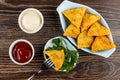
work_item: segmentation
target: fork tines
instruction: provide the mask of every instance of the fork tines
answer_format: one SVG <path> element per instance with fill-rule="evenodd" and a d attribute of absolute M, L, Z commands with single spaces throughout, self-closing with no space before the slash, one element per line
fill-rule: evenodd
<path fill-rule="evenodd" d="M 49 68 L 53 66 L 53 62 L 49 59 L 51 58 L 47 58 L 44 62 L 45 65 L 47 65 L 45 66 Z"/>

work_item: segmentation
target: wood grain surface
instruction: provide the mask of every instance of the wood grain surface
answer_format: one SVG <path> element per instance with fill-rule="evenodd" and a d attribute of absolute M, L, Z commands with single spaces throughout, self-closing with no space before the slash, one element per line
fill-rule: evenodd
<path fill-rule="evenodd" d="M 0 0 L 0 80 L 25 80 L 35 72 L 38 70 L 44 60 L 42 52 L 45 44 L 49 39 L 63 34 L 63 33 L 59 19 L 58 13 L 56 11 L 57 6 L 64 0 Z M 95 9 L 96 10 L 105 18 L 109 25 L 113 36 L 114 41 L 117 46 L 117 48 L 113 55 L 111 55 L 108 59 L 97 56 L 88 54 L 87 53 L 80 50 L 78 50 L 79 52 L 79 60 L 77 65 L 74 70 L 68 73 L 58 72 L 54 71 L 53 69 L 43 72 L 35 77 L 34 80 L 120 80 L 120 30 L 120 0 L 70 0 L 72 1 L 89 6 Z M 28 64 L 24 66 L 19 66 L 13 63 L 10 59 L 8 53 L 9 47 L 12 42 L 17 39 L 26 39 L 30 41 L 34 46 L 36 52 L 33 60 Z M 18 23 L 18 17 L 20 13 L 20 12 L 29 7 L 33 7 L 36 8 L 42 12 L 44 16 L 45 21 L 44 26 L 38 33 L 32 34 L 27 34 L 25 33 L 19 28 Z"/>

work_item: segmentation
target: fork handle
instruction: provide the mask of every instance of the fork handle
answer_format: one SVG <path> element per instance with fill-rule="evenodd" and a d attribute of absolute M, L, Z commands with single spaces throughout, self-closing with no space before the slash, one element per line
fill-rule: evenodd
<path fill-rule="evenodd" d="M 26 80 L 31 80 L 35 77 L 34 76 L 42 72 L 42 70 L 39 70 L 39 71 L 35 73 Z"/>

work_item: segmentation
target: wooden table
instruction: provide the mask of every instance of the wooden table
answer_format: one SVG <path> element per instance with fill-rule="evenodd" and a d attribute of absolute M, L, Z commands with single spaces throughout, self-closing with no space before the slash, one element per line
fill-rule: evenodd
<path fill-rule="evenodd" d="M 62 35 L 63 33 L 59 19 L 58 13 L 56 12 L 56 8 L 63 0 L 14 0 L 0 0 L 0 80 L 27 80 L 27 78 L 37 71 L 41 65 L 44 60 L 42 51 L 46 42 L 51 38 L 57 36 Z M 119 80 L 120 78 L 120 42 L 119 44 L 120 38 L 120 0 L 74 0 L 70 0 L 79 3 L 84 4 L 93 8 L 96 10 L 105 18 L 109 25 L 115 42 L 117 46 L 117 50 L 115 51 L 113 55 L 106 59 L 95 55 L 91 55 L 86 53 L 81 50 L 78 50 L 80 55 L 78 63 L 75 69 L 68 73 L 57 72 L 52 69 L 51 69 L 40 74 L 35 76 L 34 80 L 74 80 Z M 8 53 L 9 47 L 12 42 L 17 39 L 22 39 L 20 38 L 29 40 L 34 46 L 35 48 L 35 55 L 33 60 L 28 64 L 24 66 L 19 66 L 13 63 L 10 59 Z M 18 23 L 18 17 L 21 11 L 29 7 L 33 7 L 36 8 L 42 12 L 44 16 L 45 21 L 44 26 L 38 33 L 32 34 L 27 34 L 25 33 L 19 28 Z"/>

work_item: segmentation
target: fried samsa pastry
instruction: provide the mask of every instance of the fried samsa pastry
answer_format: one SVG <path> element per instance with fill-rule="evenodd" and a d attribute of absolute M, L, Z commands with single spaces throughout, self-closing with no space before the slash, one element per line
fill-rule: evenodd
<path fill-rule="evenodd" d="M 114 43 L 109 40 L 106 36 L 98 36 L 100 37 L 96 37 L 92 45 L 92 52 L 97 52 L 98 51 L 105 50 L 109 49 L 114 48 L 116 47 Z"/>
<path fill-rule="evenodd" d="M 77 38 L 80 32 L 80 29 L 75 26 L 72 24 L 70 24 L 66 29 L 63 35 L 66 36 L 72 37 L 73 38 Z"/>
<path fill-rule="evenodd" d="M 64 61 L 65 55 L 64 54 L 64 50 L 50 50 L 46 51 L 43 51 L 44 53 L 45 54 L 50 58 L 53 63 L 55 67 L 55 70 L 58 71 L 62 66 Z"/>
<path fill-rule="evenodd" d="M 86 14 L 84 15 L 83 20 L 81 26 L 81 30 L 82 32 L 86 30 L 88 30 L 89 27 L 94 23 L 100 19 L 100 16 L 95 14 L 84 13 Z"/>
<path fill-rule="evenodd" d="M 76 8 L 68 10 L 63 11 L 62 13 L 63 13 L 65 17 L 67 17 L 68 20 L 77 27 L 80 28 L 83 17 L 85 13 L 86 9 L 87 8 L 83 7 L 81 8 Z"/>
<path fill-rule="evenodd" d="M 94 39 L 94 37 L 88 36 L 87 35 L 87 31 L 82 31 L 84 32 L 80 33 L 77 39 L 77 43 L 78 49 L 81 48 L 89 48 L 91 45 Z"/>
<path fill-rule="evenodd" d="M 102 36 L 111 34 L 111 33 L 107 28 L 103 26 L 99 23 L 97 22 L 95 22 L 90 28 L 88 31 L 88 36 Z"/>

